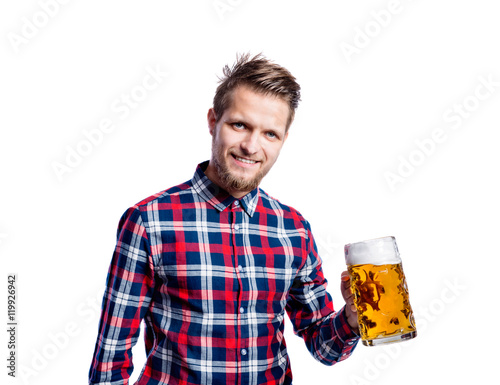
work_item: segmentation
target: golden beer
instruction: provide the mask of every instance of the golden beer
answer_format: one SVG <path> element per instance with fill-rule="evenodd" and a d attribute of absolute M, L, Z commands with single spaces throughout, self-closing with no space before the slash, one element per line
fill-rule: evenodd
<path fill-rule="evenodd" d="M 412 310 L 409 300 L 408 288 L 394 237 L 387 237 L 346 245 L 345 249 L 348 268 L 351 280 L 351 289 L 354 295 L 354 302 L 357 308 L 360 333 L 364 345 L 371 346 L 414 338 L 416 334 L 416 328 Z"/>

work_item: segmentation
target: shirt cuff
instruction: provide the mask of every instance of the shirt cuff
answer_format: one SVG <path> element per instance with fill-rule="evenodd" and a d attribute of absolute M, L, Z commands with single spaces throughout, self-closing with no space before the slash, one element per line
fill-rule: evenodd
<path fill-rule="evenodd" d="M 343 343 L 343 345 L 339 361 L 343 361 L 349 357 L 359 341 L 360 337 L 359 330 L 355 330 L 349 325 L 345 311 L 345 305 L 336 315 L 334 322 L 335 332 L 338 337 Z"/>

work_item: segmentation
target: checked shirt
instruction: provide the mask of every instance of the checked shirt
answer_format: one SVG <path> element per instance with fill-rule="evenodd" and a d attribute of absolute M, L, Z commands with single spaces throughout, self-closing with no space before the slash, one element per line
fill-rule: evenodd
<path fill-rule="evenodd" d="M 189 181 L 148 198 L 127 210 L 120 220 L 116 246 L 108 274 L 97 341 L 89 376 L 90 384 L 127 384 L 133 368 L 131 350 L 137 341 L 142 319 L 145 324 L 145 340 L 147 360 L 136 384 L 291 384 L 292 376 L 284 336 L 284 316 L 288 314 L 296 334 L 303 338 L 308 349 L 315 358 L 325 364 L 330 365 L 348 358 L 360 338 L 348 325 L 344 311 L 334 312 L 309 224 L 296 210 L 282 204 L 257 188 L 239 200 L 227 194 L 205 176 L 206 161 L 197 167 L 194 177 Z"/>

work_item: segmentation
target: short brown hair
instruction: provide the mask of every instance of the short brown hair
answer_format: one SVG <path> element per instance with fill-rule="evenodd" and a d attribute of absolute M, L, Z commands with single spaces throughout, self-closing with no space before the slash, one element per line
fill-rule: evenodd
<path fill-rule="evenodd" d="M 295 110 L 298 106 L 300 99 L 300 86 L 296 81 L 295 77 L 286 69 L 276 64 L 265 58 L 262 54 L 258 54 L 251 58 L 249 53 L 241 55 L 237 55 L 237 59 L 232 68 L 227 65 L 223 68 L 223 77 L 219 78 L 220 82 L 213 100 L 213 106 L 217 121 L 219 120 L 232 101 L 232 92 L 239 86 L 244 85 L 250 87 L 253 91 L 265 94 L 270 94 L 280 98 L 288 104 L 289 108 L 289 115 L 286 128 L 288 130 L 294 118 Z"/>

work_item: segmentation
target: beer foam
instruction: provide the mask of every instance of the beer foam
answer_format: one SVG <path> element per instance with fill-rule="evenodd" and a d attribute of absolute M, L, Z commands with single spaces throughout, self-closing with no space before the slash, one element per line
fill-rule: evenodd
<path fill-rule="evenodd" d="M 401 259 L 399 253 L 396 242 L 395 237 L 391 236 L 388 236 L 345 245 L 344 252 L 345 250 L 345 259 L 347 265 L 372 264 L 376 265 L 391 264 L 396 264 L 401 263 Z"/>

